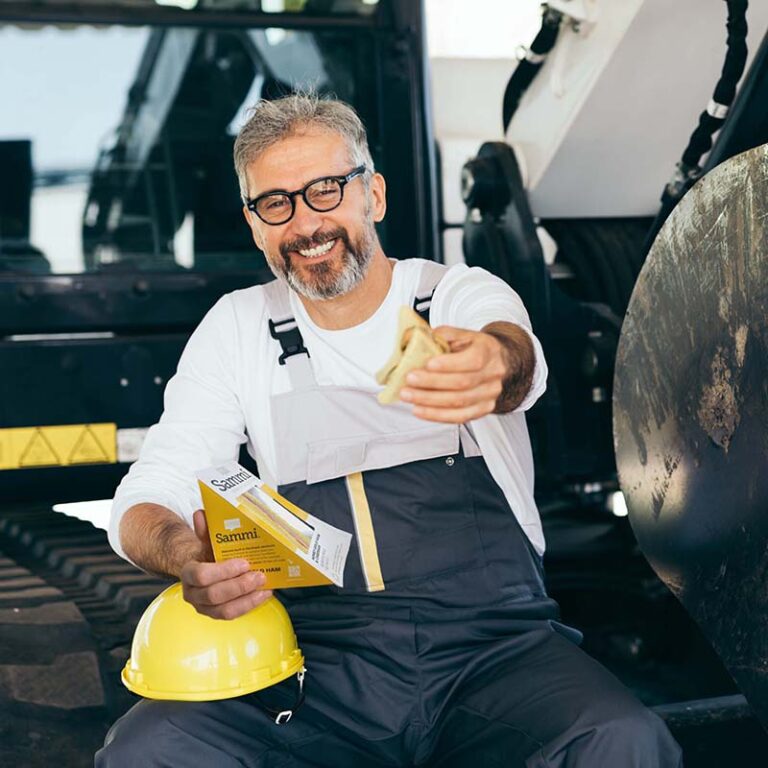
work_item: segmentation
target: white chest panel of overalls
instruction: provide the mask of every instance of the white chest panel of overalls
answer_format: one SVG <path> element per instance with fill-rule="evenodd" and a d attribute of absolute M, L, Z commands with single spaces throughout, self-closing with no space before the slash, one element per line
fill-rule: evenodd
<path fill-rule="evenodd" d="M 411 406 L 401 403 L 383 407 L 377 400 L 377 391 L 355 387 L 321 386 L 317 384 L 309 357 L 302 352 L 286 359 L 292 387 L 290 391 L 271 396 L 272 431 L 275 438 L 275 478 L 270 478 L 277 486 L 302 481 L 310 484 L 363 472 L 458 453 L 460 445 L 466 457 L 481 455 L 477 444 L 466 427 L 425 421 L 412 414 Z M 291 317 L 288 288 L 281 280 L 265 285 L 265 295 L 269 316 L 277 323 Z M 445 269 L 442 265 L 430 265 L 433 269 L 425 269 L 416 296 L 430 294 Z"/>

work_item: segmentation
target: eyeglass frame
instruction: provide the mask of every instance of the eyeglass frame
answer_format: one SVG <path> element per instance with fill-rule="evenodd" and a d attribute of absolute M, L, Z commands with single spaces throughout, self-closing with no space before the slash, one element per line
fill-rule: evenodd
<path fill-rule="evenodd" d="M 260 220 L 271 226 L 279 226 L 287 223 L 294 217 L 296 210 L 296 197 L 300 195 L 308 207 L 312 210 L 320 213 L 324 213 L 334 210 L 340 206 L 344 198 L 344 187 L 355 178 L 362 175 L 368 170 L 364 164 L 353 168 L 347 175 L 326 175 L 311 180 L 300 189 L 290 192 L 282 190 L 274 190 L 266 192 L 245 202 L 246 208 L 257 215 Z M 311 204 L 307 198 L 306 193 L 311 186 L 319 182 L 328 180 L 338 182 L 340 195 L 338 202 L 330 208 L 320 209 Z M 289 216 L 281 221 L 274 222 L 268 221 L 257 211 L 258 201 L 274 195 L 281 195 L 287 197 L 292 205 Z"/>

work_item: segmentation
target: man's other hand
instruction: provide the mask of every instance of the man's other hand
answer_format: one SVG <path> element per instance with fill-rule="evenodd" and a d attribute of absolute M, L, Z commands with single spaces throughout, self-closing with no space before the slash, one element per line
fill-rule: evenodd
<path fill-rule="evenodd" d="M 406 378 L 406 387 L 400 391 L 401 400 L 413 404 L 413 414 L 426 420 L 451 423 L 464 423 L 491 413 L 507 412 L 519 404 L 530 386 L 534 362 L 533 351 L 525 331 L 509 323 L 493 323 L 493 333 L 471 331 L 448 326 L 434 328 L 433 334 L 449 344 L 450 352 L 432 357 L 423 368 L 412 371 Z M 517 390 L 511 398 L 503 396 L 511 387 Z M 498 333 L 495 326 L 499 326 L 503 333 Z M 518 355 L 518 344 L 523 354 Z"/>
<path fill-rule="evenodd" d="M 214 563 L 207 530 L 207 525 L 203 510 L 196 510 L 193 518 L 195 534 L 201 542 L 203 554 L 201 560 L 194 560 L 184 565 L 180 575 L 184 597 L 199 613 L 218 619 L 234 619 L 246 613 L 264 602 L 272 596 L 272 591 L 263 589 L 266 579 L 264 573 L 251 571 L 248 562 L 242 559 L 235 559 Z"/>

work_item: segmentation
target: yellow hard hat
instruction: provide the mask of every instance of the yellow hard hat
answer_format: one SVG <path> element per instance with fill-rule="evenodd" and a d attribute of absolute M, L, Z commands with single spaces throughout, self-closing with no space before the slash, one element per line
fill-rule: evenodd
<path fill-rule="evenodd" d="M 122 681 L 129 690 L 146 698 L 191 701 L 207 701 L 242 696 L 268 687 L 297 674 L 300 692 L 303 699 L 304 660 L 296 639 L 289 616 L 280 602 L 273 597 L 243 616 L 230 620 L 218 620 L 200 614 L 183 597 L 181 584 L 177 583 L 166 589 L 147 607 L 135 630 L 130 657 L 122 671 Z M 290 711 L 278 713 L 278 722 L 287 722 L 291 715 Z"/>

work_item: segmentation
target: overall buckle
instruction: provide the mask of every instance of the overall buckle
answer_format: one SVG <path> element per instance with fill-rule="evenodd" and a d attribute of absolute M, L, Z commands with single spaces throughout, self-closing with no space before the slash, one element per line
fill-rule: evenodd
<path fill-rule="evenodd" d="M 295 319 L 291 317 L 281 321 L 275 322 L 271 319 L 268 320 L 270 335 L 279 342 L 283 352 L 279 355 L 279 365 L 285 365 L 286 359 L 298 354 L 305 354 L 310 357 L 308 350 L 304 346 L 302 337 Z"/>

